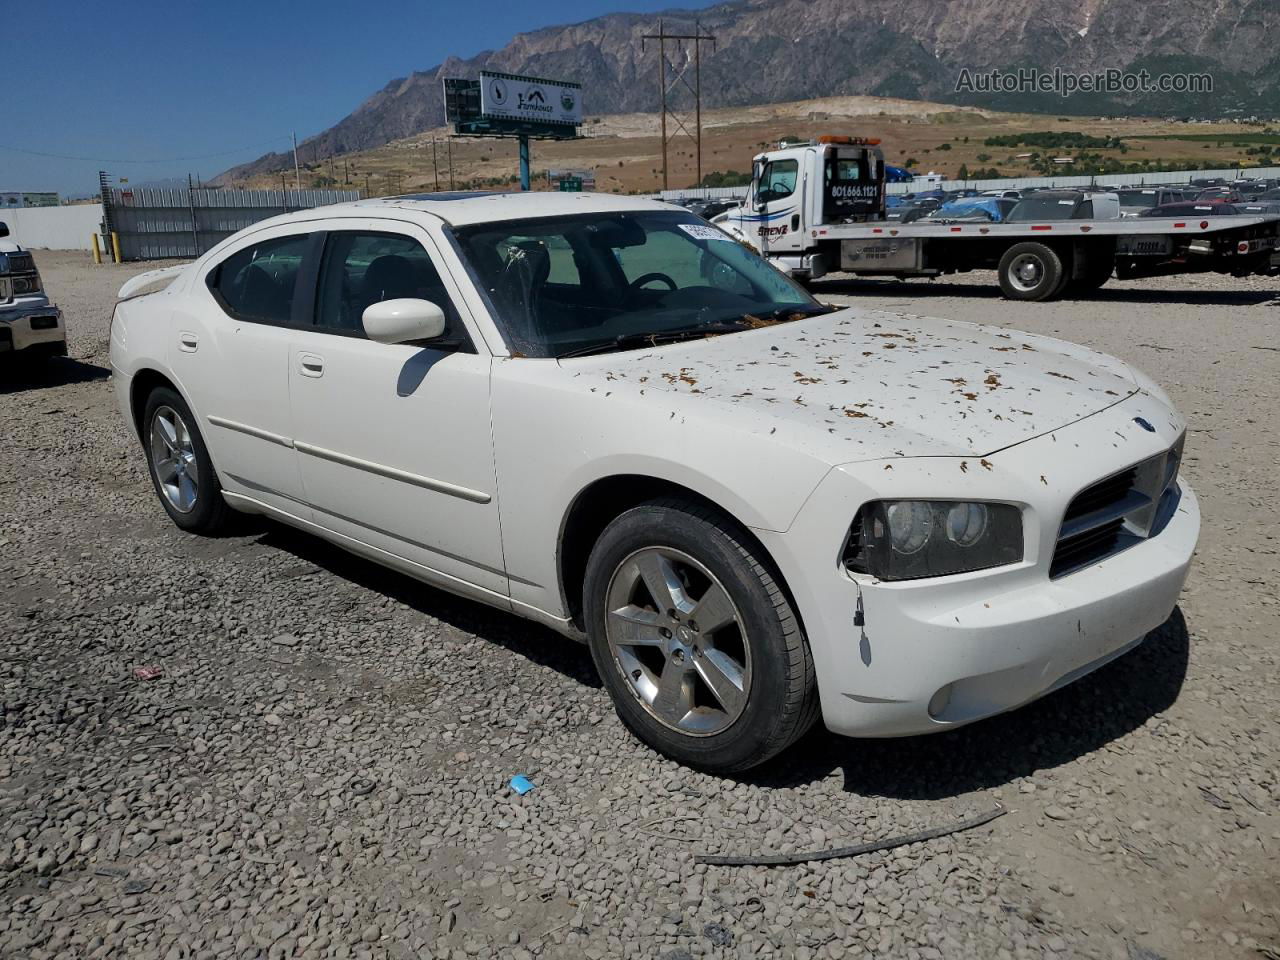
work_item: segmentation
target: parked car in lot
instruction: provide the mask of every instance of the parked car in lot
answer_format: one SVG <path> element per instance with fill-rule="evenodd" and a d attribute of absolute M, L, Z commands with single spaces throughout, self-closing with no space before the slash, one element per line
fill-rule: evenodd
<path fill-rule="evenodd" d="M 719 229 L 669 205 L 623 197 L 537 193 L 392 198 L 300 211 L 253 225 L 191 263 L 126 283 L 111 326 L 111 365 L 120 411 L 140 440 L 159 503 L 181 529 L 213 533 L 232 509 L 268 515 L 427 582 L 585 639 L 621 718 L 640 739 L 682 762 L 713 771 L 744 770 L 787 748 L 820 715 L 830 730 L 855 736 L 893 736 L 945 730 L 1022 705 L 1131 650 L 1174 609 L 1199 532 L 1197 498 L 1179 475 L 1186 423 L 1157 385 L 1125 362 L 1058 340 L 965 323 L 828 307 Z"/>
<path fill-rule="evenodd" d="M 886 212 L 886 219 L 899 221 L 903 223 L 913 222 L 933 212 L 943 205 L 943 200 L 933 197 L 926 197 L 912 200 L 892 210 Z"/>
<path fill-rule="evenodd" d="M 708 221 L 726 211 L 739 206 L 741 201 L 734 199 L 701 199 L 690 202 L 687 207 L 692 213 Z"/>
<path fill-rule="evenodd" d="M 32 254 L 10 238 L 8 225 L 0 221 L 0 356 L 11 355 L 25 359 L 67 355 L 65 328 L 61 310 L 49 301 Z"/>
<path fill-rule="evenodd" d="M 1010 223 L 1028 223 L 1033 220 L 1114 220 L 1120 218 L 1120 198 L 1113 193 L 1093 193 L 1076 189 L 1044 189 L 1029 196 L 1023 196 L 1005 218 Z"/>
<path fill-rule="evenodd" d="M 1048 221 L 1094 219 L 1118 219 L 1120 215 L 1120 202 L 1116 193 L 1096 193 L 1074 190 L 1046 190 L 1023 196 L 1005 219 L 1010 222 Z"/>
<path fill-rule="evenodd" d="M 1017 203 L 1017 199 L 987 196 L 986 195 L 952 200 L 947 202 L 919 219 L 919 222 L 1003 222 Z"/>
<path fill-rule="evenodd" d="M 1180 202 L 1187 198 L 1181 190 L 1161 187 L 1141 188 L 1123 189 L 1117 192 L 1122 217 L 1138 216 L 1146 210 L 1166 204 Z"/>
<path fill-rule="evenodd" d="M 1143 217 L 1192 217 L 1215 216 L 1231 216 L 1238 215 L 1241 211 L 1233 204 L 1222 202 L 1187 201 L 1185 202 L 1171 203 L 1145 210 L 1139 215 Z"/>
<path fill-rule="evenodd" d="M 1203 190 L 1194 197 L 1186 198 L 1201 202 L 1235 203 L 1241 201 L 1242 197 L 1237 191 L 1228 187 L 1212 187 Z"/>

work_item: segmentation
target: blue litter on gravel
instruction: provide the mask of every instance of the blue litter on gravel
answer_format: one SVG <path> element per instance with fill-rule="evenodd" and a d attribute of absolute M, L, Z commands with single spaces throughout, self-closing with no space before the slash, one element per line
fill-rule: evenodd
<path fill-rule="evenodd" d="M 519 795 L 523 795 L 534 789 L 535 784 L 524 775 L 515 775 L 510 782 L 510 787 Z"/>

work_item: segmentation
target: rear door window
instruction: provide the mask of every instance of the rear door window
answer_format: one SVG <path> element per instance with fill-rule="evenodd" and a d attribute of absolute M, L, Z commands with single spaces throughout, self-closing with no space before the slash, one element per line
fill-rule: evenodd
<path fill-rule="evenodd" d="M 207 277 L 208 285 L 221 306 L 232 317 L 248 321 L 286 325 L 291 323 L 296 290 L 303 261 L 310 239 L 308 234 L 263 240 L 237 251 L 217 266 Z"/>

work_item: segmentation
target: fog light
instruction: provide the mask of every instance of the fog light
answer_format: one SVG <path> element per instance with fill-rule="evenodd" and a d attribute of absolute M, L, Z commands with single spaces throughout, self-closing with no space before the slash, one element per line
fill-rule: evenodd
<path fill-rule="evenodd" d="M 929 716 L 936 721 L 949 707 L 953 690 L 953 684 L 947 684 L 936 691 L 930 700 L 928 707 Z"/>

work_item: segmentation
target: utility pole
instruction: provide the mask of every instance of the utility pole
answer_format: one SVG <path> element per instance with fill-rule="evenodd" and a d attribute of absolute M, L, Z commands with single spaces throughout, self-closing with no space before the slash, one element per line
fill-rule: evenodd
<path fill-rule="evenodd" d="M 365 193 L 364 195 L 367 199 L 370 195 L 370 174 L 366 172 L 365 177 L 366 184 L 365 185 Z"/>
<path fill-rule="evenodd" d="M 642 35 L 642 51 L 646 40 L 658 40 L 658 62 L 660 101 L 660 129 L 663 167 L 662 176 L 663 190 L 669 189 L 669 167 L 668 156 L 670 140 L 679 132 L 694 140 L 696 148 L 696 185 L 702 182 L 702 142 L 700 66 L 701 43 L 709 42 L 715 50 L 716 40 L 714 35 L 704 34 L 698 21 L 692 34 L 666 33 L 664 22 L 660 19 L 657 34 Z M 694 130 L 690 132 L 687 122 L 689 118 L 671 107 L 671 93 L 681 84 L 694 96 Z M 667 60 L 665 44 L 674 40 L 676 52 L 685 52 L 685 42 L 692 42 L 692 59 L 686 53 L 685 62 L 678 69 Z M 693 67 L 694 77 L 692 85 L 687 77 L 690 63 Z M 668 117 L 677 128 L 668 136 Z"/>
<path fill-rule="evenodd" d="M 439 175 L 437 159 L 437 151 L 436 138 L 432 135 L 431 142 L 432 149 L 433 171 L 436 192 L 438 192 L 440 188 Z"/>
<path fill-rule="evenodd" d="M 295 171 L 295 189 L 300 191 L 300 174 L 297 147 L 296 132 L 292 132 L 293 156 Z"/>
<path fill-rule="evenodd" d="M 454 169 L 452 151 L 452 138 L 449 138 L 448 142 L 449 185 L 450 183 L 450 190 L 455 190 L 454 173 Z"/>

